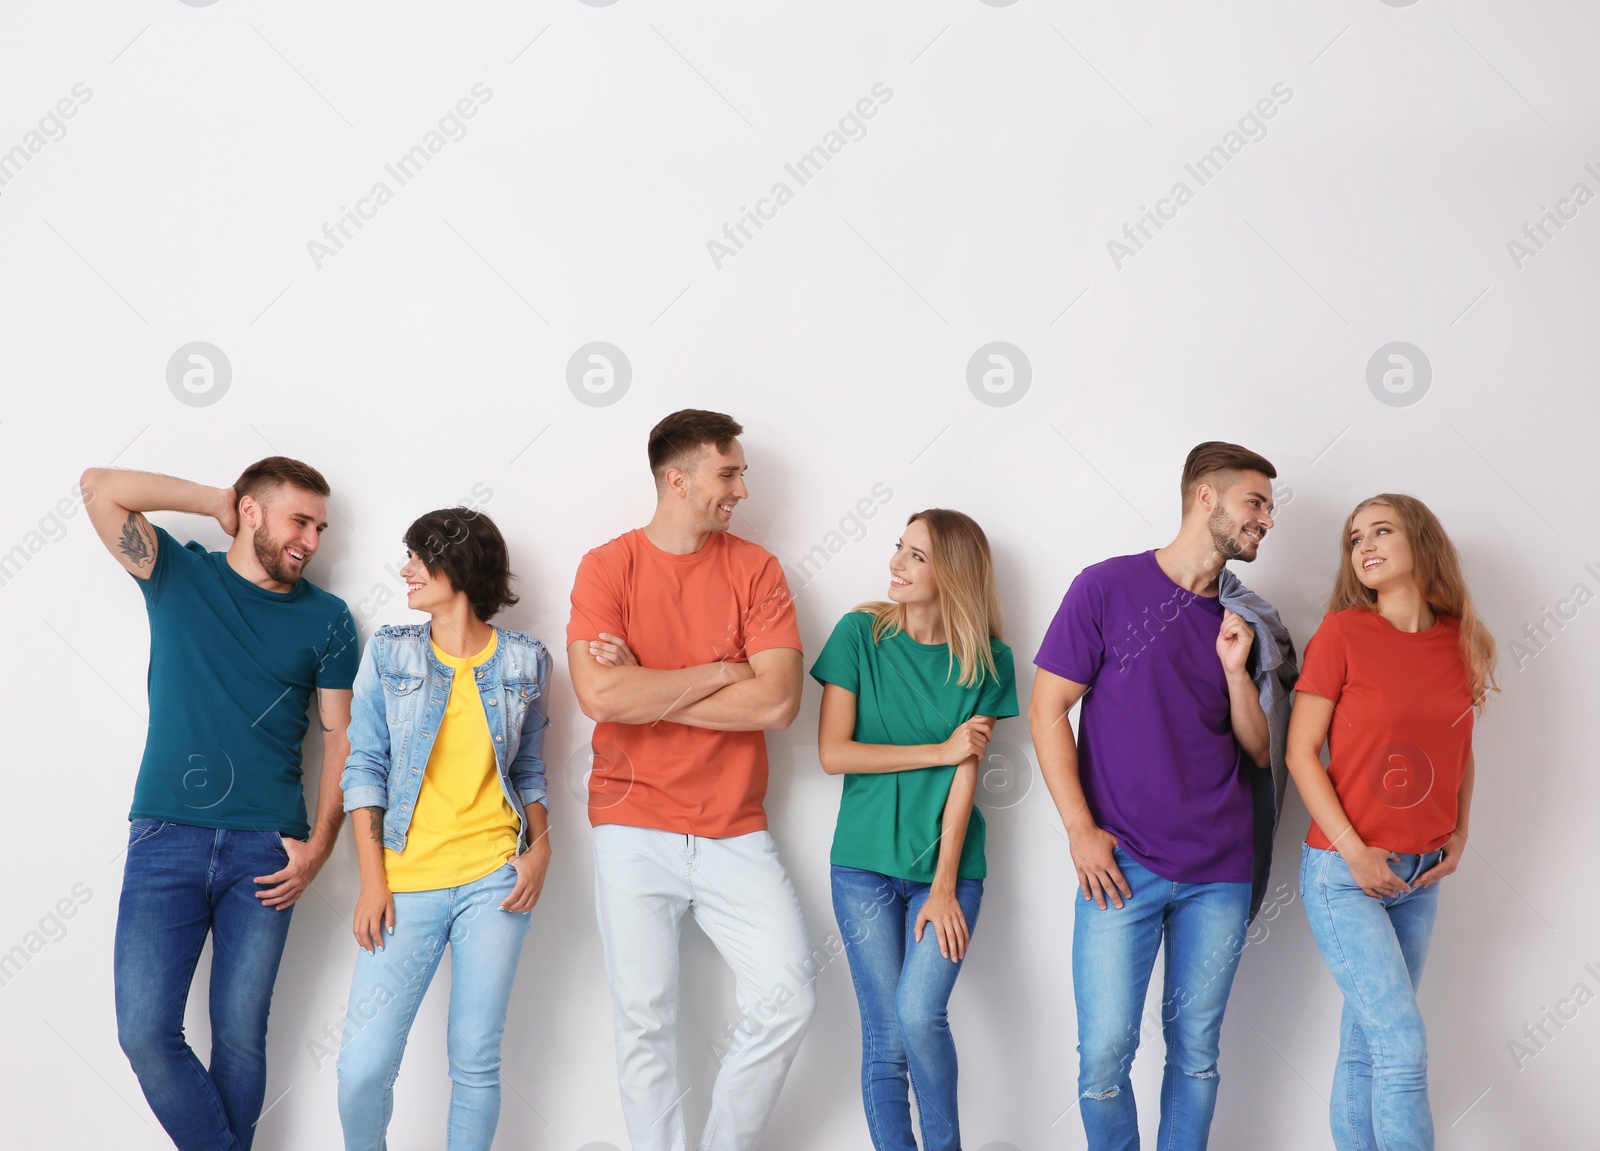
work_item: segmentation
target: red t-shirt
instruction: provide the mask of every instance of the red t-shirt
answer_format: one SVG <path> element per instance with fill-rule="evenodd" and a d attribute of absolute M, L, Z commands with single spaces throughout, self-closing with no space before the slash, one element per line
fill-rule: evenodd
<path fill-rule="evenodd" d="M 662 552 L 638 528 L 588 552 L 580 563 L 572 593 L 567 642 L 594 640 L 603 631 L 623 638 L 643 668 L 671 670 L 727 659 L 741 661 L 763 650 L 802 647 L 791 595 L 778 560 L 760 546 L 725 532 L 712 534 L 701 551 L 684 556 Z M 594 761 L 588 789 L 591 824 L 620 824 L 720 838 L 766 829 L 764 806 L 768 769 L 764 731 L 716 731 L 668 721 L 649 724 L 597 723 L 593 737 Z"/>
<path fill-rule="evenodd" d="M 1470 751 L 1474 719 L 1468 666 L 1460 647 L 1459 620 L 1440 614 L 1434 627 L 1414 634 L 1398 630 L 1373 609 L 1354 608 L 1328 614 L 1309 642 L 1296 690 L 1319 695 L 1335 704 L 1328 735 L 1329 774 L 1342 807 L 1364 843 L 1402 853 L 1428 853 L 1444 845 L 1456 827 L 1460 783 Z M 1314 848 L 1330 849 L 1330 840 L 1313 821 L 1306 841 Z"/>

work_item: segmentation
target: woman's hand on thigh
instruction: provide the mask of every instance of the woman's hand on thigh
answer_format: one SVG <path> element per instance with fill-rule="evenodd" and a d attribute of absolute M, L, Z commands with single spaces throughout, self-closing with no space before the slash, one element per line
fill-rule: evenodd
<path fill-rule="evenodd" d="M 394 899 L 386 883 L 367 882 L 363 881 L 351 923 L 357 944 L 372 953 L 383 949 L 384 932 L 392 936 L 395 922 Z"/>
<path fill-rule="evenodd" d="M 934 928 L 942 956 L 953 961 L 961 961 L 970 938 L 964 914 L 953 890 L 944 890 L 935 885 L 919 910 L 914 927 L 914 938 L 920 943 L 927 925 L 931 924 Z"/>
<path fill-rule="evenodd" d="M 524 912 L 531 911 L 540 897 L 551 857 L 551 849 L 547 838 L 541 837 L 526 851 L 517 857 L 513 863 L 518 877 L 512 892 L 500 906 L 502 910 L 513 912 Z"/>

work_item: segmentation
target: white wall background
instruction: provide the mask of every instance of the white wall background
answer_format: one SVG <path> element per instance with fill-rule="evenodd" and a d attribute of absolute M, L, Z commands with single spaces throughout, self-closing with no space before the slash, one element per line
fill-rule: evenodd
<path fill-rule="evenodd" d="M 952 505 L 978 517 L 995 541 L 1010 640 L 1024 669 L 1069 580 L 1086 563 L 1164 543 L 1176 528 L 1178 468 L 1193 442 L 1227 437 L 1259 449 L 1280 468 L 1280 525 L 1246 578 L 1278 604 L 1302 645 L 1319 621 L 1343 515 L 1358 498 L 1389 488 L 1422 496 L 1451 530 L 1503 655 L 1504 696 L 1478 728 L 1479 781 L 1469 858 L 1447 888 L 1423 995 L 1441 1148 L 1590 1146 L 1600 1006 L 1585 1007 L 1530 1059 L 1507 1045 L 1581 983 L 1599 993 L 1591 702 L 1600 628 L 1589 608 L 1531 645 L 1522 630 L 1581 586 L 1600 593 L 1600 517 L 1593 500 L 1598 206 L 1557 205 L 1579 183 L 1600 194 L 1600 15 L 1579 0 L 1160 4 L 813 3 L 775 7 L 652 3 L 304 4 L 139 0 L 0 9 L 0 150 L 0 252 L 5 396 L 0 428 L 7 775 L 0 947 L 37 945 L 0 991 L 0 1143 L 19 1149 L 167 1146 L 115 1042 L 110 958 L 128 802 L 144 734 L 146 627 L 140 600 L 72 503 L 81 468 L 114 463 L 226 483 L 250 460 L 277 450 L 318 463 L 336 486 L 335 517 L 311 576 L 350 601 L 364 631 L 408 616 L 393 596 L 401 530 L 421 510 L 475 498 L 509 534 L 525 599 L 503 619 L 561 649 L 571 577 L 582 551 L 647 519 L 646 430 L 683 405 L 726 409 L 746 423 L 751 495 L 736 528 L 793 565 L 880 482 L 894 494 L 799 595 L 803 637 L 814 654 L 842 610 L 879 592 L 897 527 L 918 507 Z M 999 735 L 1027 752 L 1016 787 L 989 796 L 991 877 L 977 941 L 953 1003 L 968 1147 L 1028 1151 L 1084 1146 L 1075 1104 L 1070 858 L 1019 719 Z M 499 1148 L 625 1147 L 581 793 L 587 733 L 558 659 L 550 763 L 556 857 L 514 996 Z M 1216 1147 L 1323 1149 L 1339 1000 L 1292 894 L 1263 938 L 1246 952 L 1226 1023 Z M 358 881 L 348 836 L 297 912 L 273 1014 L 263 1151 L 338 1147 L 334 1068 L 318 1044 L 341 1014 L 356 953 L 346 922 Z M 774 1151 L 863 1148 L 855 1004 L 842 959 L 820 974 L 821 1006 L 765 1144 Z M 816 766 L 816 688 L 793 729 L 772 737 L 771 819 L 819 944 L 834 933 L 826 861 L 839 786 Z M 391 1148 L 440 1147 L 447 1099 L 441 978 L 419 1019 L 401 1077 Z M 682 1049 L 691 1119 L 703 1118 L 715 1066 L 706 1043 L 736 1017 L 730 976 L 691 928 Z M 591 340 L 622 349 L 632 378 L 592 405 L 567 386 L 568 358 Z M 805 187 L 784 171 L 880 83 L 893 95 Z M 992 340 L 1023 351 L 1032 385 L 981 401 L 966 383 L 968 358 Z M 1278 85 L 1292 95 L 1206 186 L 1184 171 Z M 384 171 L 481 84 L 492 96 L 403 188 Z M 214 344 L 232 368 L 226 393 L 169 389 L 168 361 L 191 340 Z M 719 269 L 706 243 L 782 179 L 794 197 Z M 1106 243 L 1182 179 L 1194 197 L 1119 268 Z M 1367 363 L 1392 340 L 1420 349 L 1432 386 L 1378 396 Z M 307 243 L 382 180 L 394 196 L 320 262 Z M 1274 879 L 1292 892 L 1305 811 L 1290 799 Z M 1507 250 L 1544 207 L 1577 213 L 1534 255 Z M 1150 1138 L 1161 1056 L 1155 1039 L 1135 1067 Z M 165 516 L 164 525 L 220 546 L 217 525 Z M 192 1041 L 207 1049 L 202 976 L 189 1014 Z M 47 917 L 80 884 L 71 920 Z M 40 121 L 64 98 L 72 118 Z"/>

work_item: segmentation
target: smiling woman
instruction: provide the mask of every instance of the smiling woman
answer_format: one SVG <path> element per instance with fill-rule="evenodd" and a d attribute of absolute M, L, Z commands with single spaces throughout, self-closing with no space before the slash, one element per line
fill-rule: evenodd
<path fill-rule="evenodd" d="M 1478 617 L 1455 548 L 1432 512 L 1415 497 L 1384 493 L 1360 502 L 1345 521 L 1338 572 L 1327 615 L 1307 647 L 1289 730 L 1288 763 L 1313 822 L 1302 850 L 1300 879 L 1311 932 L 1345 999 L 1331 1109 L 1335 1145 L 1342 1149 L 1372 1146 L 1425 1151 L 1435 1146 L 1428 1091 L 1426 1035 L 1416 994 L 1438 910 L 1440 881 L 1455 872 L 1465 847 L 1474 782 L 1473 715 L 1496 689 L 1494 641 Z M 1326 772 L 1318 759 L 1324 743 L 1330 755 Z"/>
<path fill-rule="evenodd" d="M 858 999 L 862 1034 L 861 1085 L 867 1122 L 875 1148 L 914 1148 L 909 1101 L 915 1092 L 925 1151 L 953 1151 L 960 1146 L 956 1053 L 946 1009 L 977 922 L 984 891 L 986 823 L 974 804 L 978 770 L 998 719 L 1018 714 L 1012 653 L 999 637 L 1000 619 L 989 541 L 975 520 L 955 510 L 933 508 L 912 514 L 890 558 L 887 600 L 860 604 L 840 620 L 810 672 L 825 690 L 819 719 L 818 756 L 825 772 L 845 775 L 830 860 L 833 899 Z"/>
<path fill-rule="evenodd" d="M 551 659 L 539 640 L 486 622 L 515 599 L 506 541 L 490 517 L 466 507 L 431 511 L 413 522 L 404 535 L 409 559 L 401 571 L 410 608 L 428 613 L 429 623 L 382 627 L 367 647 L 356 682 L 350 756 L 341 779 L 345 809 L 354 813 L 362 885 L 351 924 L 362 953 L 357 959 L 338 1071 L 340 1113 L 347 1149 L 380 1149 L 392 1110 L 393 1087 L 413 1021 L 446 944 L 451 950 L 450 1147 L 487 1150 L 498 1122 L 500 1047 L 515 970 L 550 859 L 542 746 L 548 722 L 544 697 Z"/>

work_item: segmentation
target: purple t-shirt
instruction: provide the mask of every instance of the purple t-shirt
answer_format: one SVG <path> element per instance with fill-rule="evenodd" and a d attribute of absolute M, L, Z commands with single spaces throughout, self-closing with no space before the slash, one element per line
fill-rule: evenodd
<path fill-rule="evenodd" d="M 1090 811 L 1100 827 L 1116 836 L 1121 846 L 1152 872 L 1174 882 L 1251 882 L 1254 862 L 1253 811 L 1247 761 L 1233 736 L 1225 675 L 1215 647 L 1224 612 L 1218 598 L 1196 595 L 1174 584 L 1150 552 L 1110 559 L 1085 569 L 1072 583 L 1033 661 L 1040 668 L 1089 688 L 1082 700 L 1078 733 L 1079 775 Z"/>

